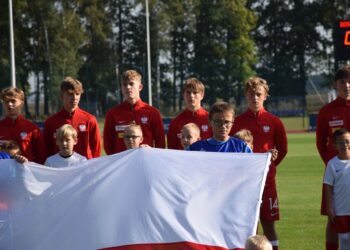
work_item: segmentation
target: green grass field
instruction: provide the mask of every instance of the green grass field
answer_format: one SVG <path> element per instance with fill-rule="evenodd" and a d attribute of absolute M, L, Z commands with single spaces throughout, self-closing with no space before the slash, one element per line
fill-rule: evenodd
<path fill-rule="evenodd" d="M 280 245 L 282 250 L 308 249 L 324 249 L 324 230 L 326 221 L 326 217 L 320 215 L 320 202 L 323 173 L 324 168 L 315 146 L 315 133 L 302 133 L 300 134 L 288 134 L 288 142 L 289 150 L 287 156 L 278 168 L 277 181 L 281 214 L 281 219 L 277 224 L 277 231 L 279 235 Z"/>
<path fill-rule="evenodd" d="M 287 130 L 307 130 L 309 126 L 309 121 L 308 117 L 282 117 L 281 119 L 285 126 Z"/>

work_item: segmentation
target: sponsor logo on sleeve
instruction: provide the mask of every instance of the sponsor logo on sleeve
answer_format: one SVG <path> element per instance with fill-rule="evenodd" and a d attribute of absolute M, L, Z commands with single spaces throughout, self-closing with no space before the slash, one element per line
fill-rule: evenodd
<path fill-rule="evenodd" d="M 124 131 L 125 129 L 128 125 L 116 125 L 115 127 L 115 131 Z"/>
<path fill-rule="evenodd" d="M 331 120 L 333 121 L 329 121 L 329 126 L 332 127 L 339 126 L 343 126 L 344 125 L 344 121 L 342 120 Z"/>

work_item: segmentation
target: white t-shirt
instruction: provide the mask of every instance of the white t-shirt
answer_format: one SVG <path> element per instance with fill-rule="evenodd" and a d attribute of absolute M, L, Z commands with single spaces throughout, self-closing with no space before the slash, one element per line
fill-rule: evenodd
<path fill-rule="evenodd" d="M 63 157 L 58 153 L 47 158 L 45 164 L 43 165 L 56 168 L 68 167 L 74 165 L 79 162 L 81 162 L 87 160 L 87 158 L 75 152 L 73 152 L 73 154 L 67 158 Z"/>
<path fill-rule="evenodd" d="M 336 156 L 330 160 L 327 165 L 323 183 L 333 186 L 333 199 L 335 214 L 338 216 L 350 215 L 350 160 L 341 160 Z"/>

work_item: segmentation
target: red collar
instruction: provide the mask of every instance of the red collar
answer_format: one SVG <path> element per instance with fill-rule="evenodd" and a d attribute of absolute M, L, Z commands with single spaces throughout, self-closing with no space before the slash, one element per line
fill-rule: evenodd
<path fill-rule="evenodd" d="M 61 112 L 60 110 L 61 115 L 63 115 L 65 117 L 70 117 L 74 116 L 74 115 L 79 109 L 79 107 L 77 107 L 74 111 L 70 112 L 69 112 L 62 107 Z"/>
<path fill-rule="evenodd" d="M 340 97 L 337 97 L 335 101 L 340 105 L 345 106 L 350 106 L 350 100 L 346 100 Z"/>
<path fill-rule="evenodd" d="M 17 123 L 22 120 L 25 119 L 23 115 L 19 115 L 15 120 L 13 120 L 9 117 L 5 117 L 4 120 L 5 122 L 9 124 L 13 124 Z"/>
<path fill-rule="evenodd" d="M 200 107 L 198 110 L 194 111 L 188 110 L 190 109 L 185 109 L 183 112 L 187 115 L 195 117 L 204 113 L 205 113 L 205 112 L 204 108 Z"/>
<path fill-rule="evenodd" d="M 247 113 L 251 116 L 254 117 L 258 117 L 262 115 L 262 114 L 266 112 L 266 111 L 264 107 L 262 108 L 256 113 L 254 113 L 251 109 L 247 109 Z"/>
<path fill-rule="evenodd" d="M 144 106 L 145 104 L 140 98 L 139 101 L 138 99 L 134 105 L 132 105 L 126 101 L 124 101 L 121 105 L 126 108 L 132 110 L 137 110 Z"/>

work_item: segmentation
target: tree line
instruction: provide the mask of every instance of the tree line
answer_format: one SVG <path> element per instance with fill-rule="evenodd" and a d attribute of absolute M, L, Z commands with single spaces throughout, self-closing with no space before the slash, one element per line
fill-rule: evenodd
<path fill-rule="evenodd" d="M 182 109 L 182 97 L 181 90 L 184 80 L 190 76 L 198 77 L 206 86 L 205 104 L 211 104 L 220 99 L 240 104 L 242 97 L 242 84 L 249 76 L 256 74 L 268 80 L 271 86 L 271 95 L 288 96 L 293 95 L 304 96 L 307 77 L 311 74 L 319 74 L 330 77 L 335 66 L 332 43 L 333 26 L 335 18 L 346 15 L 345 0 L 336 1 L 326 0 L 288 0 L 284 1 L 270 0 L 149 0 L 153 102 L 165 115 L 176 112 Z M 137 69 L 143 76 L 144 87 L 147 88 L 147 62 L 145 0 L 57 0 L 53 1 L 39 0 L 13 0 L 15 51 L 17 86 L 23 89 L 27 94 L 35 97 L 35 114 L 30 114 L 26 108 L 27 115 L 37 116 L 46 116 L 60 107 L 58 86 L 64 77 L 70 75 L 76 77 L 83 82 L 87 101 L 99 102 L 103 113 L 121 97 L 119 83 L 122 72 L 128 69 Z M 0 1 L 0 88 L 10 86 L 10 73 L 8 1 Z M 35 82 L 34 88 L 30 88 L 28 80 L 31 75 Z M 147 91 L 143 90 L 142 99 L 148 100 Z M 111 105 L 110 96 L 118 98 Z M 43 106 L 39 103 L 42 96 L 44 101 Z"/>

